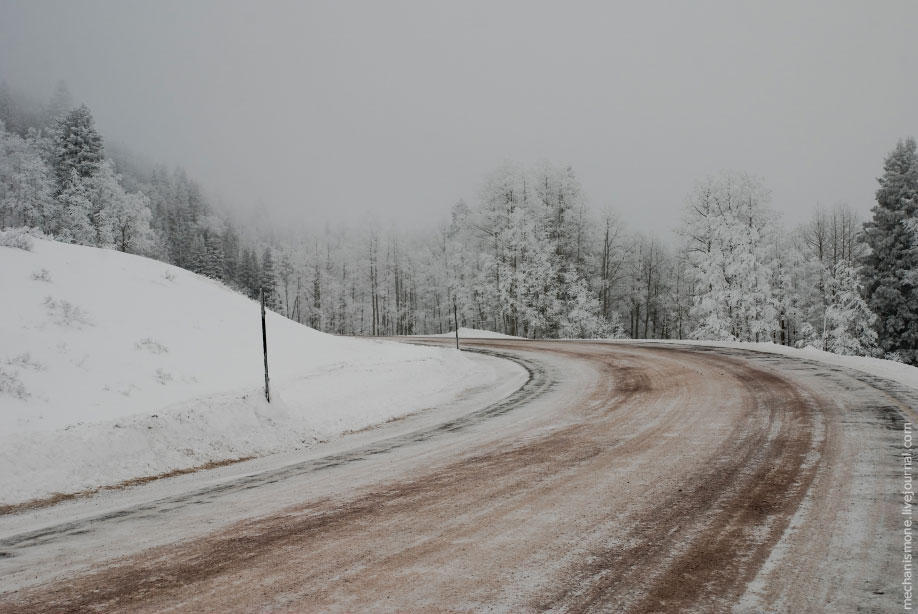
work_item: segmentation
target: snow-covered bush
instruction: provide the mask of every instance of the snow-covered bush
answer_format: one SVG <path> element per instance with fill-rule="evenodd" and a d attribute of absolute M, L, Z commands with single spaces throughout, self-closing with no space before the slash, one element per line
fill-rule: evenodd
<path fill-rule="evenodd" d="M 7 247 L 25 250 L 26 251 L 32 251 L 33 247 L 33 242 L 31 234 L 27 228 L 13 228 L 6 230 L 0 230 L 0 247 Z"/>
<path fill-rule="evenodd" d="M 0 394 L 6 394 L 19 399 L 26 399 L 30 396 L 27 390 L 15 372 L 0 366 Z"/>
<path fill-rule="evenodd" d="M 55 299 L 49 296 L 45 299 L 44 304 L 53 322 L 61 326 L 81 328 L 84 325 L 92 325 L 92 321 L 88 314 L 81 308 L 63 299 Z"/>
<path fill-rule="evenodd" d="M 158 342 L 151 337 L 150 337 L 139 340 L 139 341 L 135 343 L 135 348 L 139 350 L 145 350 L 153 354 L 161 354 L 168 353 L 168 347 Z"/>
<path fill-rule="evenodd" d="M 6 364 L 12 367 L 16 367 L 28 369 L 36 371 L 43 371 L 47 369 L 46 365 L 32 358 L 30 353 L 26 352 L 18 355 L 6 360 Z"/>
<path fill-rule="evenodd" d="M 41 270 L 35 271 L 31 274 L 31 279 L 35 281 L 39 281 L 47 283 L 51 283 L 51 274 L 49 270 L 43 267 Z"/>

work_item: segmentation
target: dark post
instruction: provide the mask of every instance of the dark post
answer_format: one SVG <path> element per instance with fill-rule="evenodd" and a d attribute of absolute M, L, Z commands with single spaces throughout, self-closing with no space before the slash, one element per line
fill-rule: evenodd
<path fill-rule="evenodd" d="M 267 350 L 266 327 L 266 319 L 265 302 L 264 289 L 262 289 L 260 293 L 261 305 L 261 319 L 262 329 L 263 347 L 265 376 L 265 393 L 266 399 L 270 404 L 269 378 Z"/>
<path fill-rule="evenodd" d="M 459 344 L 459 331 L 457 315 L 457 309 L 455 299 L 453 306 L 454 318 L 454 322 L 456 338 L 456 349 L 458 350 L 460 349 Z"/>

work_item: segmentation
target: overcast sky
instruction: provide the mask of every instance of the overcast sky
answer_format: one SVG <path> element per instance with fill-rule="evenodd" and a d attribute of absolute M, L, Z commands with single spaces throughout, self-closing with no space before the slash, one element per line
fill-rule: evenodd
<path fill-rule="evenodd" d="M 918 2 L 551 2 L 213 2 L 0 0 L 0 78 L 44 100 L 60 78 L 92 109 L 104 136 L 169 165 L 182 164 L 214 194 L 241 205 L 258 204 L 305 219 L 358 218 L 370 212 L 383 219 L 437 221 L 460 196 L 474 202 L 483 175 L 507 158 L 528 164 L 543 159 L 574 166 L 591 204 L 616 208 L 634 229 L 670 231 L 693 180 L 726 167 L 764 176 L 776 206 L 791 223 L 802 220 L 817 201 L 828 205 L 842 200 L 867 213 L 884 157 L 899 137 L 918 134 Z"/>

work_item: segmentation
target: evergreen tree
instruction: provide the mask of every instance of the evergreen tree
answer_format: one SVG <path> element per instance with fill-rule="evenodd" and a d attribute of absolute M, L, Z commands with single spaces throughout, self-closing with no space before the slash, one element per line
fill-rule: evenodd
<path fill-rule="evenodd" d="M 264 249 L 259 280 L 260 280 L 260 289 L 264 291 L 265 301 L 266 306 L 274 310 L 277 306 L 276 301 L 277 297 L 276 286 L 276 276 L 273 255 L 270 247 Z"/>
<path fill-rule="evenodd" d="M 224 264 L 223 243 L 221 238 L 213 233 L 209 233 L 205 239 L 205 251 L 204 274 L 214 279 L 223 279 L 224 271 Z"/>
<path fill-rule="evenodd" d="M 94 176 L 79 179 L 87 188 L 90 198 L 90 204 L 89 219 L 94 231 L 94 238 L 91 244 L 100 247 L 108 247 L 114 244 L 114 210 L 122 206 L 126 198 L 126 194 L 119 182 L 118 178 L 115 174 L 111 161 L 105 159 Z"/>
<path fill-rule="evenodd" d="M 228 282 L 232 282 L 241 286 L 241 281 L 239 277 L 239 238 L 232 226 L 228 224 L 222 238 L 223 264 L 223 279 Z"/>
<path fill-rule="evenodd" d="M 86 245 L 93 245 L 96 239 L 96 232 L 91 222 L 92 204 L 91 195 L 85 182 L 78 177 L 76 169 L 71 169 L 71 179 L 65 183 L 66 187 L 57 198 L 59 204 L 51 226 L 53 233 L 62 241 Z"/>
<path fill-rule="evenodd" d="M 861 293 L 862 289 L 857 268 L 848 261 L 841 260 L 826 277 L 827 302 L 823 315 L 821 331 L 808 323 L 803 326 L 803 339 L 799 345 L 804 346 L 811 346 L 838 354 L 868 356 L 876 355 L 878 351 L 877 334 L 873 327 L 876 316 L 869 308 Z"/>
<path fill-rule="evenodd" d="M 103 150 L 102 139 L 95 128 L 93 118 L 87 106 L 83 105 L 69 112 L 57 125 L 57 143 L 54 162 L 59 194 L 64 190 L 75 175 L 78 179 L 85 179 L 94 175 L 100 170 L 103 159 Z"/>
<path fill-rule="evenodd" d="M 237 276 L 239 286 L 247 296 L 251 296 L 252 278 L 250 252 L 249 248 L 243 247 L 240 253 Z"/>
<path fill-rule="evenodd" d="M 207 256 L 204 238 L 201 234 L 195 234 L 191 242 L 191 248 L 189 256 L 188 267 L 191 271 L 200 274 L 205 274 L 206 270 L 206 260 Z"/>
<path fill-rule="evenodd" d="M 257 298 L 260 290 L 260 280 L 261 276 L 259 263 L 255 251 L 246 249 L 244 263 L 244 273 L 245 281 L 244 285 L 247 295 L 253 298 Z"/>
<path fill-rule="evenodd" d="M 918 267 L 918 254 L 912 247 L 907 221 L 918 216 L 918 157 L 914 138 L 901 141 L 885 160 L 883 176 L 879 179 L 880 187 L 876 195 L 877 203 L 872 210 L 873 217 L 865 224 L 864 237 L 872 251 L 866 256 L 863 271 L 865 296 L 870 309 L 878 316 L 875 323 L 880 349 L 889 354 L 896 354 L 906 363 L 918 365 L 918 288 L 911 276 Z"/>

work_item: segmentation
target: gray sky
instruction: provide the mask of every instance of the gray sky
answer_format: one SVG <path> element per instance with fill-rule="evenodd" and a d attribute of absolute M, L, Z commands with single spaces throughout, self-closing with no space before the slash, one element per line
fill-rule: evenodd
<path fill-rule="evenodd" d="M 883 157 L 900 137 L 918 134 L 918 2 L 553 2 L 220 2 L 0 0 L 0 75 L 14 87 L 45 99 L 59 79 L 67 80 L 74 97 L 90 106 L 104 135 L 167 165 L 181 164 L 211 192 L 238 205 L 258 204 L 307 219 L 357 219 L 369 212 L 381 219 L 436 221 L 459 196 L 474 201 L 483 175 L 507 158 L 527 163 L 545 159 L 574 166 L 592 205 L 615 207 L 634 229 L 668 231 L 674 228 L 683 199 L 694 179 L 726 167 L 762 175 L 773 192 L 774 204 L 791 223 L 805 219 L 814 203 L 846 202 L 864 213 L 870 208 Z"/>

